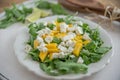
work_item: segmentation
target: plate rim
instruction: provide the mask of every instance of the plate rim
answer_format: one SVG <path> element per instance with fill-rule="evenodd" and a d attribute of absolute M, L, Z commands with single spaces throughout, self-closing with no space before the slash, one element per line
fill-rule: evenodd
<path fill-rule="evenodd" d="M 43 75 L 39 75 L 39 74 L 32 70 L 22 63 L 22 62 L 18 57 L 15 51 L 15 47 L 16 39 L 14 45 L 14 47 L 13 45 L 15 55 L 22 66 L 26 67 L 29 71 L 33 72 L 37 75 L 44 78 L 49 79 L 58 79 L 56 80 L 61 79 L 71 79 L 69 80 L 74 79 L 80 79 L 85 77 L 89 77 L 89 76 L 93 75 L 93 74 L 98 72 L 107 66 L 110 62 L 111 58 L 114 54 L 114 46 L 112 40 L 110 36 L 105 29 L 104 29 L 98 24 L 94 22 L 87 19 L 85 19 L 79 16 L 74 16 L 81 19 L 84 21 L 90 22 L 88 23 L 90 24 L 91 23 L 95 25 L 99 25 L 97 26 L 109 37 L 111 44 L 112 47 L 111 54 L 107 61 L 104 62 L 106 63 L 102 66 L 101 67 L 99 70 L 97 70 L 94 72 L 90 74 L 86 74 L 81 77 L 71 78 L 72 77 L 69 78 L 59 77 L 47 75 L 48 76 Z M 48 19 L 46 18 L 57 17 L 55 18 L 60 17 L 66 17 L 62 15 L 56 15 L 54 16 L 50 16 L 45 18 L 39 19 L 40 20 L 36 21 L 37 24 L 37 22 L 41 22 L 42 19 Z M 16 37 L 17 40 L 17 38 L 20 34 Z M 25 29 L 24 27 L 23 29 Z M 79 73 L 79 75 L 80 75 L 80 74 Z"/>

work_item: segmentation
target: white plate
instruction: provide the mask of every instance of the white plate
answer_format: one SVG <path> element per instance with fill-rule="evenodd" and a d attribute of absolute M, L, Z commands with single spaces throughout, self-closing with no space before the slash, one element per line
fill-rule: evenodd
<path fill-rule="evenodd" d="M 24 48 L 25 50 L 25 43 L 28 39 L 29 37 L 28 30 L 27 28 L 23 28 L 25 29 L 21 30 L 20 34 L 18 35 L 14 44 L 15 55 L 16 55 L 20 63 L 23 65 L 29 70 L 33 72 L 42 77 L 50 79 L 58 79 L 56 80 L 61 79 L 78 79 L 82 78 L 86 76 L 89 76 L 94 73 L 97 72 L 102 69 L 106 66 L 107 63 L 108 65 L 111 55 L 112 57 L 113 50 L 111 50 L 105 55 L 104 56 L 99 62 L 91 64 L 88 67 L 88 73 L 84 74 L 71 74 L 59 76 L 52 76 L 48 75 L 43 71 L 40 69 L 39 64 L 40 63 L 38 63 L 35 61 L 34 61 L 30 58 L 25 59 L 27 54 L 26 55 Z M 97 24 L 85 19 L 79 17 L 75 17 L 80 19 L 84 22 L 89 24 L 90 28 L 94 28 L 98 27 L 99 31 L 100 31 L 100 35 L 103 41 L 104 41 L 104 45 L 108 46 L 112 46 L 112 43 L 110 38 L 106 31 L 98 25 Z M 41 19 L 36 22 L 50 22 L 54 20 L 58 17 L 65 17 L 63 16 L 51 16 L 53 17 L 49 17 L 42 19 Z"/>

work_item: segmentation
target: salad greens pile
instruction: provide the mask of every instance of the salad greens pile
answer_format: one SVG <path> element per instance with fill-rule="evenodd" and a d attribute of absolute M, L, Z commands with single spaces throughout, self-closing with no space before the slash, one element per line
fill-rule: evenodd
<path fill-rule="evenodd" d="M 1 20 L 0 21 L 0 28 L 5 28 L 11 25 L 12 24 L 17 23 L 15 22 L 20 22 L 24 23 L 25 21 L 26 16 L 30 14 L 31 12 L 32 14 L 32 8 L 28 8 L 23 5 L 22 8 L 23 9 L 19 9 L 16 5 L 13 5 L 13 7 L 9 9 L 10 8 L 6 8 L 5 11 L 5 18 Z"/>
<path fill-rule="evenodd" d="M 70 74 L 75 73 L 73 74 L 82 73 L 87 73 L 88 67 L 89 64 L 97 62 L 113 47 L 110 47 L 102 46 L 104 43 L 100 36 L 100 34 L 98 28 L 94 29 L 90 29 L 89 25 L 87 23 L 83 23 L 81 26 L 79 23 L 79 27 L 82 27 L 83 31 L 83 36 L 86 33 L 88 33 L 91 39 L 91 42 L 86 45 L 85 44 L 80 52 L 79 52 L 80 54 L 79 57 L 77 57 L 73 57 L 72 59 L 71 55 L 67 55 L 63 58 L 59 58 L 50 60 L 48 55 L 46 58 L 43 63 L 40 59 L 39 56 L 40 51 L 38 49 L 34 49 L 33 45 L 33 41 L 35 40 L 37 36 L 36 32 L 45 28 L 46 27 L 50 28 L 51 29 L 53 29 L 54 25 L 54 24 L 51 23 L 46 26 L 45 27 L 44 23 L 40 23 L 36 24 L 37 23 L 33 23 L 29 25 L 29 30 L 30 38 L 28 42 L 26 43 L 32 47 L 33 48 L 29 51 L 28 55 L 30 55 L 33 60 L 39 62 L 40 66 L 41 69 L 47 73 L 47 74 L 56 76 L 66 74 Z M 65 18 L 58 18 L 57 21 L 60 22 L 65 22 L 67 24 L 74 24 L 74 22 L 76 22 L 73 16 L 68 16 Z M 54 37 L 52 42 L 59 44 L 61 43 L 61 39 L 60 39 L 56 37 Z M 81 56 L 84 61 L 83 63 L 77 63 L 78 59 Z M 44 8 L 49 8 L 49 6 L 48 5 L 44 5 Z M 52 28 L 51 27 L 52 25 Z"/>

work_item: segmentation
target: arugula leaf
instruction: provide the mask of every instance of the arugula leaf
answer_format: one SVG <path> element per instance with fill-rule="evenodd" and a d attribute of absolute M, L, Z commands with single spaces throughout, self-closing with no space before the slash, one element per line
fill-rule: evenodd
<path fill-rule="evenodd" d="M 30 37 L 27 43 L 28 44 L 32 46 L 33 48 L 34 44 L 33 46 L 34 40 L 34 38 L 31 34 Z"/>
<path fill-rule="evenodd" d="M 39 56 L 39 50 L 38 49 L 34 49 L 32 50 L 28 53 L 34 61 L 40 61 Z"/>
<path fill-rule="evenodd" d="M 90 52 L 87 50 L 82 50 L 81 52 L 81 56 L 84 61 L 84 64 L 88 65 L 88 64 L 97 62 L 98 61 L 102 58 L 102 55 L 95 53 Z"/>
<path fill-rule="evenodd" d="M 11 9 L 7 8 L 5 10 L 5 15 L 6 17 L 4 19 L 0 20 L 0 28 L 5 28 L 14 23 L 19 22 L 23 22 L 24 23 L 25 22 L 25 18 L 28 14 L 32 13 L 32 8 L 26 8 L 23 4 L 22 9 L 20 9 L 17 7 L 15 6 L 17 5 L 13 5 L 13 7 Z"/>
<path fill-rule="evenodd" d="M 37 24 L 30 24 L 29 27 L 29 32 L 35 39 L 37 35 L 37 32 L 36 34 L 37 30 L 37 28 L 36 30 Z"/>
<path fill-rule="evenodd" d="M 66 62 L 58 61 L 53 62 L 55 63 L 56 67 L 61 74 L 72 73 L 86 73 L 87 71 L 87 66 L 83 64 L 76 63 L 72 62 Z"/>
<path fill-rule="evenodd" d="M 96 45 L 95 41 L 91 41 L 91 42 L 87 44 L 84 48 L 89 51 L 91 52 L 95 52 L 95 51 L 97 48 L 97 43 Z"/>
<path fill-rule="evenodd" d="M 90 61 L 90 58 L 88 56 L 84 55 L 82 57 L 83 61 L 84 59 L 84 64 L 88 65 L 88 64 L 92 63 Z"/>
<path fill-rule="evenodd" d="M 101 47 L 97 49 L 96 52 L 96 53 L 103 54 L 107 53 L 112 47 Z"/>
<path fill-rule="evenodd" d="M 83 28 L 84 34 L 86 32 L 91 33 L 92 30 L 90 29 L 88 24 L 84 23 L 82 24 L 84 25 L 79 25 Z"/>
<path fill-rule="evenodd" d="M 95 53 L 91 53 L 90 58 L 91 63 L 94 63 L 98 61 L 102 58 L 102 55 L 97 54 Z"/>
<path fill-rule="evenodd" d="M 66 15 L 67 13 L 63 7 L 59 4 L 51 4 L 51 9 L 54 15 L 55 14 L 60 14 L 58 15 L 62 14 Z"/>
<path fill-rule="evenodd" d="M 54 37 L 52 41 L 54 43 L 60 44 L 62 41 L 60 38 Z"/>
<path fill-rule="evenodd" d="M 54 24 L 50 23 L 46 26 L 50 29 L 51 29 L 52 31 L 55 26 Z"/>
<path fill-rule="evenodd" d="M 48 2 L 49 1 L 46 1 L 41 0 L 37 2 L 37 7 L 43 9 L 50 9 L 52 7 L 49 5 L 53 4 Z"/>
<path fill-rule="evenodd" d="M 94 29 L 93 29 L 90 35 L 91 38 L 95 41 L 100 39 L 100 34 L 98 30 L 98 28 Z"/>
<path fill-rule="evenodd" d="M 57 22 L 60 22 L 58 23 L 63 22 L 64 22 L 64 19 L 62 18 L 57 18 Z"/>
<path fill-rule="evenodd" d="M 37 27 L 37 31 L 45 28 L 44 23 L 39 23 Z"/>
<path fill-rule="evenodd" d="M 73 18 L 75 17 L 71 15 L 69 15 L 64 18 L 57 18 L 57 21 L 60 22 L 65 22 L 66 24 L 70 24 L 76 21 L 77 20 Z"/>
<path fill-rule="evenodd" d="M 2 19 L 4 20 L 0 20 L 0 29 L 3 29 L 10 25 L 11 25 L 16 22 L 15 19 L 8 19 L 10 20 L 6 19 Z"/>

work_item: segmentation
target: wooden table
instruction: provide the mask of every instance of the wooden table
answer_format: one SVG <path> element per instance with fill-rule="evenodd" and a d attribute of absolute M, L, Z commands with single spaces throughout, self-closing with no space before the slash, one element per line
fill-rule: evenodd
<path fill-rule="evenodd" d="M 17 4 L 21 3 L 25 1 L 28 1 L 26 0 L 0 0 L 0 12 L 2 12 L 5 7 L 10 7 L 13 3 L 17 3 Z M 103 4 L 116 6 L 120 8 L 120 0 L 98 0 L 101 1 Z"/>

